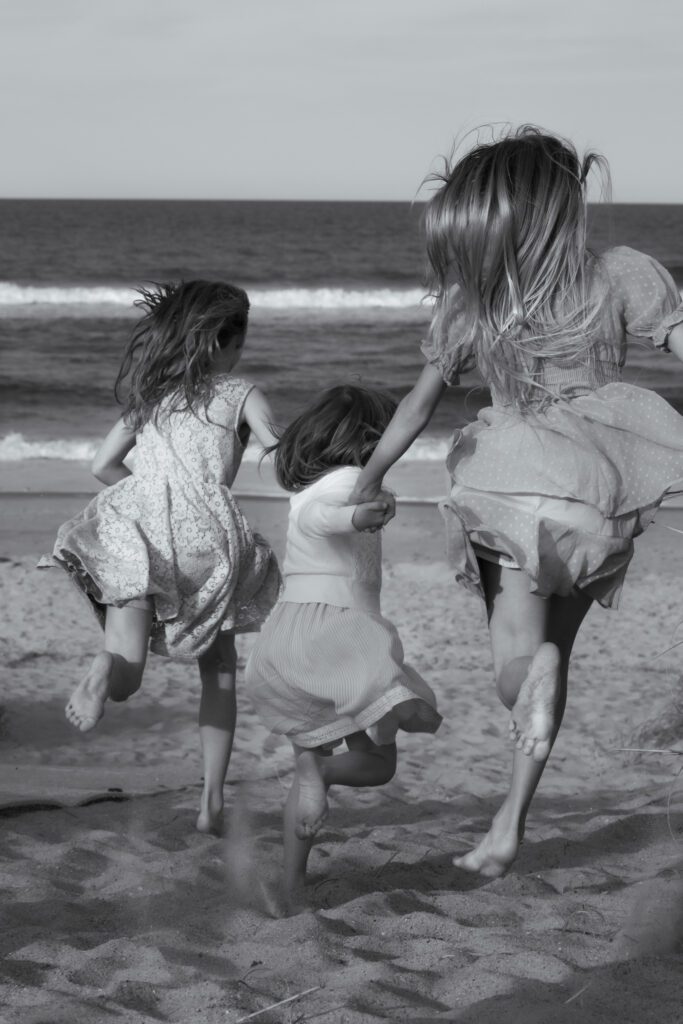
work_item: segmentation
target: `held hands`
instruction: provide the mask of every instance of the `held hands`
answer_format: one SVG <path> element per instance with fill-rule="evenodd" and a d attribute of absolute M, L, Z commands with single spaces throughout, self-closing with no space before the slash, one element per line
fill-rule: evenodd
<path fill-rule="evenodd" d="M 355 529 L 360 532 L 375 532 L 385 526 L 395 515 L 395 497 L 391 492 L 378 489 L 377 495 L 370 500 L 364 496 L 358 496 L 355 492 L 351 496 L 351 502 L 357 505 L 352 517 L 352 523 Z"/>

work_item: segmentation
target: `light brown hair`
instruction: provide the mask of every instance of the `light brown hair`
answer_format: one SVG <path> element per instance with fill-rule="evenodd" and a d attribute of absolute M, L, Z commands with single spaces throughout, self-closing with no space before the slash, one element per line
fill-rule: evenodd
<path fill-rule="evenodd" d="M 441 184 L 426 206 L 425 219 L 430 285 L 436 300 L 431 332 L 441 346 L 461 347 L 464 364 L 475 362 L 500 401 L 524 407 L 550 399 L 541 384 L 543 360 L 570 363 L 588 359 L 601 303 L 600 297 L 590 293 L 586 264 L 586 178 L 594 163 L 610 181 L 605 159 L 591 151 L 581 160 L 570 142 L 531 125 L 523 125 L 473 149 L 430 179 Z"/>
<path fill-rule="evenodd" d="M 140 297 L 134 304 L 145 312 L 135 327 L 125 353 L 115 386 L 116 397 L 127 377 L 128 393 L 123 401 L 125 421 L 137 431 L 149 421 L 157 421 L 162 401 L 165 413 L 190 409 L 195 414 L 207 404 L 213 393 L 210 359 L 217 348 L 222 348 L 247 330 L 249 302 L 246 292 L 236 286 L 221 282 L 195 280 L 176 284 L 161 284 L 152 289 L 140 288 Z"/>

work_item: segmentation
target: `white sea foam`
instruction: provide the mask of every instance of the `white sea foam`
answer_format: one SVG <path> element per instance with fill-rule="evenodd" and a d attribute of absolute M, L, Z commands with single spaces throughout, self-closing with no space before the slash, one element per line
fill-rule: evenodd
<path fill-rule="evenodd" d="M 74 287 L 48 286 L 26 286 L 8 282 L 0 282 L 0 305 L 5 306 L 47 305 L 70 306 L 97 305 L 131 306 L 137 294 L 134 288 L 109 286 Z"/>
<path fill-rule="evenodd" d="M 419 306 L 425 294 L 421 289 L 348 289 L 333 287 L 321 288 L 251 289 L 249 293 L 253 308 L 276 309 L 301 308 L 320 309 L 402 308 L 409 308 Z"/>
<path fill-rule="evenodd" d="M 337 287 L 301 288 L 297 287 L 269 288 L 248 288 L 253 310 L 278 310 L 282 311 L 304 309 L 325 311 L 375 309 L 416 309 L 422 305 L 428 309 L 431 303 L 420 288 L 360 288 L 352 289 Z M 57 308 L 82 314 L 96 308 L 114 315 L 124 315 L 133 312 L 133 301 L 139 297 L 135 288 L 130 286 L 102 285 L 94 286 L 22 285 L 8 281 L 0 281 L 0 310 L 4 308 L 6 313 L 17 310 L 26 315 L 32 309 L 46 311 Z"/>
<path fill-rule="evenodd" d="M 333 310 L 378 308 L 393 309 L 407 309 L 419 306 L 424 296 L 423 290 L 414 288 L 349 289 L 338 287 L 303 288 L 292 287 L 271 289 L 255 287 L 249 289 L 252 308 L 269 310 L 308 309 Z M 109 285 L 93 286 L 22 285 L 12 282 L 0 282 L 0 307 L 57 307 L 79 310 L 90 307 L 130 310 L 138 294 L 134 287 Z"/>
<path fill-rule="evenodd" d="M 15 432 L 0 438 L 0 461 L 15 462 L 38 459 L 45 459 L 67 461 L 91 461 L 102 441 L 95 439 L 61 439 L 27 440 L 21 433 Z M 447 447 L 446 441 L 438 438 L 420 438 L 413 445 L 401 461 L 424 462 L 441 461 L 445 458 Z M 254 445 L 248 445 L 244 457 L 244 462 L 257 463 L 262 451 Z"/>
<path fill-rule="evenodd" d="M 73 439 L 55 439 L 30 441 L 25 439 L 21 433 L 10 433 L 0 439 L 0 461 L 14 462 L 35 459 L 51 459 L 67 461 L 91 461 L 102 441 L 97 440 Z"/>

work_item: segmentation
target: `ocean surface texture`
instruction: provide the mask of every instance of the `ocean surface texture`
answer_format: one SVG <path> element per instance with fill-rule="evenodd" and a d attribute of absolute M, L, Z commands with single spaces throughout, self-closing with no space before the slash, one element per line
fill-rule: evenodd
<path fill-rule="evenodd" d="M 424 253 L 420 229 L 420 208 L 396 203 L 65 201 L 0 201 L 0 460 L 88 458 L 119 414 L 112 387 L 134 315 L 135 289 L 139 284 L 200 277 L 228 280 L 247 288 L 252 302 L 251 325 L 240 373 L 256 382 L 269 395 L 279 420 L 286 423 L 317 389 L 351 380 L 386 387 L 400 398 L 422 368 L 419 344 L 429 321 L 429 303 L 423 301 Z M 591 243 L 598 251 L 614 243 L 646 250 L 665 264 L 683 286 L 683 206 L 598 206 L 591 211 Z M 414 459 L 442 458 L 447 433 L 487 402 L 473 375 L 448 393 L 427 433 L 411 452 Z M 683 365 L 640 345 L 632 349 L 626 380 L 655 388 L 683 412 Z"/>

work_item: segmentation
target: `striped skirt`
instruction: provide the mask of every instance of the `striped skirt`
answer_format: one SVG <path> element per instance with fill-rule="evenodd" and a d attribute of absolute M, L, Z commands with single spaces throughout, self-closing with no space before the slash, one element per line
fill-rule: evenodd
<path fill-rule="evenodd" d="M 245 676 L 247 692 L 264 724 L 274 733 L 284 735 L 303 748 L 337 745 L 346 736 L 363 731 L 378 745 L 393 743 L 398 731 L 434 733 L 441 723 L 432 689 L 411 666 L 405 664 L 403 648 L 395 627 L 380 615 L 355 608 L 346 608 L 320 603 L 279 602 L 261 630 L 247 664 Z"/>

